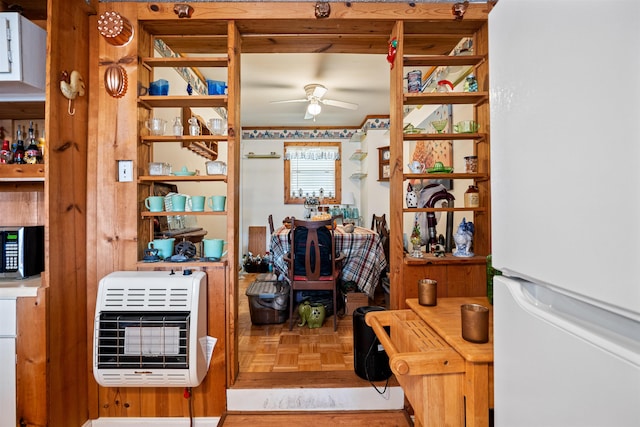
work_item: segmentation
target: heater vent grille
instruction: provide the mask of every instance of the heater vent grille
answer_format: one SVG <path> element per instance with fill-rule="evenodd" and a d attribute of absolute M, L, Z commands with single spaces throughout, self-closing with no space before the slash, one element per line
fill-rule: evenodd
<path fill-rule="evenodd" d="M 112 369 L 116 368 L 120 369 L 124 368 L 141 369 L 174 368 L 187 369 L 189 365 L 189 348 L 188 343 L 190 319 L 190 313 L 152 313 L 136 314 L 121 312 L 102 312 L 99 318 L 97 344 L 97 360 L 98 368 Z"/>
<path fill-rule="evenodd" d="M 129 308 L 142 309 L 149 309 L 188 310 L 191 304 L 190 297 L 190 290 L 185 287 L 173 287 L 169 288 L 157 287 L 111 287 L 105 290 L 104 301 L 104 305 L 105 309 Z"/>

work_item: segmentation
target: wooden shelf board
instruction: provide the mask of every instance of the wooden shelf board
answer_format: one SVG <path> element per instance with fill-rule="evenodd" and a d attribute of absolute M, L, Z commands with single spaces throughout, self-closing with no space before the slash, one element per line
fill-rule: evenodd
<path fill-rule="evenodd" d="M 224 56 L 219 57 L 152 57 L 142 58 L 141 61 L 142 65 L 149 69 L 155 67 L 228 67 L 228 57 Z"/>
<path fill-rule="evenodd" d="M 179 142 L 189 142 L 212 141 L 226 141 L 228 137 L 224 135 L 207 135 L 189 136 L 191 135 L 175 136 L 171 135 L 159 136 L 146 135 L 141 137 L 142 142 L 147 144 L 152 143 Z"/>
<path fill-rule="evenodd" d="M 437 257 L 432 254 L 423 252 L 424 258 L 414 258 L 405 253 L 404 260 L 404 265 L 415 265 L 446 264 L 486 264 L 486 256 L 476 255 L 472 257 L 456 257 L 449 253 L 448 253 L 443 257 Z"/>
<path fill-rule="evenodd" d="M 163 175 L 146 175 L 138 177 L 138 183 L 151 182 L 165 182 L 169 181 L 180 182 L 190 181 L 194 182 L 203 181 L 220 181 L 227 182 L 227 175 L 203 175 L 185 176 Z"/>
<path fill-rule="evenodd" d="M 45 115 L 45 100 L 40 101 L 6 101 L 0 102 L 0 120 L 16 120 L 39 119 L 44 119 Z"/>
<path fill-rule="evenodd" d="M 148 96 L 140 96 L 138 99 L 139 102 L 148 108 L 197 107 L 227 107 L 228 98 L 227 95 L 211 95 L 189 96 Z"/>
<path fill-rule="evenodd" d="M 465 179 L 484 180 L 488 180 L 488 175 L 479 173 L 427 173 L 419 174 L 409 173 L 403 175 L 405 180 L 410 179 L 424 179 L 428 180 L 433 179 Z"/>
<path fill-rule="evenodd" d="M 18 182 L 23 181 L 44 181 L 45 171 L 45 164 L 22 164 L 24 165 L 16 164 L 4 164 L 0 166 L 0 181 L 14 181 Z"/>
<path fill-rule="evenodd" d="M 421 133 L 415 134 L 403 133 L 403 141 L 430 140 L 476 140 L 478 143 L 486 138 L 486 133 Z"/>
<path fill-rule="evenodd" d="M 403 66 L 462 66 L 466 65 L 473 66 L 478 66 L 486 60 L 486 56 L 482 55 L 459 55 L 457 56 L 441 55 L 421 56 L 415 55 L 417 56 L 405 56 L 403 59 Z"/>
<path fill-rule="evenodd" d="M 205 211 L 201 212 L 185 211 L 170 211 L 154 212 L 144 211 L 140 213 L 142 217 L 170 216 L 206 216 L 227 215 L 227 211 Z"/>
<path fill-rule="evenodd" d="M 404 105 L 418 105 L 441 104 L 470 104 L 477 105 L 482 103 L 488 101 L 489 97 L 487 92 L 448 92 L 446 93 L 436 92 L 430 93 L 403 93 Z"/>
<path fill-rule="evenodd" d="M 193 267 L 218 267 L 226 265 L 227 263 L 226 257 L 224 257 L 219 261 L 202 261 L 198 260 L 182 262 L 167 262 L 163 261 L 155 262 L 150 262 L 138 261 L 136 264 L 139 269 L 150 268 L 148 267 L 169 269 L 174 268 L 185 269 Z"/>
<path fill-rule="evenodd" d="M 447 208 L 441 207 L 443 208 L 403 208 L 404 213 L 429 212 L 483 212 L 488 209 L 484 207 L 470 208 L 472 207 L 455 207 Z"/>

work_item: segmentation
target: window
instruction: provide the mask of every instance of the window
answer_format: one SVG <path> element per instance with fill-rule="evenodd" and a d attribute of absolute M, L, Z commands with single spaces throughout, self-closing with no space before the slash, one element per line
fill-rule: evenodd
<path fill-rule="evenodd" d="M 340 203 L 341 197 L 341 146 L 339 142 L 315 142 L 301 143 L 285 142 L 284 181 L 284 198 L 285 204 L 303 204 L 305 196 L 313 196 L 321 198 L 321 204 L 333 204 Z"/>

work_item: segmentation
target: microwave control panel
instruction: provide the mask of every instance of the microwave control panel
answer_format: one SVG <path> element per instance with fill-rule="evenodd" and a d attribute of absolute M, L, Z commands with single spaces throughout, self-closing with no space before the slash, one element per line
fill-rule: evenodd
<path fill-rule="evenodd" d="M 16 231 L 8 231 L 3 233 L 2 238 L 3 259 L 2 260 L 2 271 L 7 272 L 14 272 L 18 270 L 19 262 L 19 233 Z"/>

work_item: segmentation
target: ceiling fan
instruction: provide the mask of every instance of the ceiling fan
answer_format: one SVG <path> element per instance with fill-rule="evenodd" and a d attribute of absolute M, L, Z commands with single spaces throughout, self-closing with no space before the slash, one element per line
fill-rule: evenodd
<path fill-rule="evenodd" d="M 304 119 L 314 119 L 322 110 L 321 104 L 326 105 L 353 110 L 358 108 L 357 104 L 342 101 L 327 99 L 323 99 L 323 97 L 329 90 L 323 85 L 313 83 L 304 86 L 306 98 L 302 99 L 297 99 L 277 101 L 273 101 L 270 103 L 285 103 L 308 102 L 308 104 Z"/>

